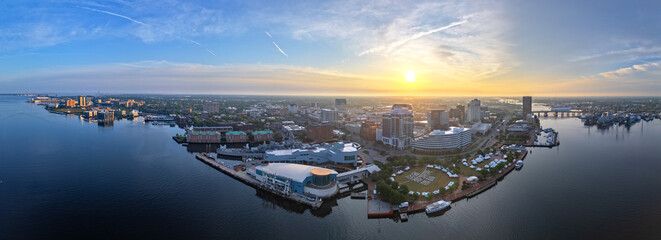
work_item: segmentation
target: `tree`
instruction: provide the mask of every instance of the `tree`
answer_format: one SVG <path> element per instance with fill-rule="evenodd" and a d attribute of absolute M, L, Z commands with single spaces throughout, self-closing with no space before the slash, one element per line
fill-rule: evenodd
<path fill-rule="evenodd" d="M 391 188 L 395 190 L 398 189 L 398 183 L 394 181 L 392 182 L 391 183 Z"/>
<path fill-rule="evenodd" d="M 377 183 L 376 189 L 377 191 L 382 197 L 387 198 L 389 197 L 391 191 L 388 185 L 382 181 L 381 181 Z"/>
<path fill-rule="evenodd" d="M 392 191 L 391 194 L 390 199 L 390 203 L 393 204 L 398 205 L 403 202 L 405 201 L 405 196 L 401 193 L 397 191 Z"/>
<path fill-rule="evenodd" d="M 400 192 L 404 194 L 408 194 L 409 190 L 408 186 L 404 184 L 402 184 L 399 189 Z"/>

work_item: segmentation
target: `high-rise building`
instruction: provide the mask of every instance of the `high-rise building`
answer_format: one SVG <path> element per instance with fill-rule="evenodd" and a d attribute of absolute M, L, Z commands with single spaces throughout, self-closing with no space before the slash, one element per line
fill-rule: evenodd
<path fill-rule="evenodd" d="M 375 141 L 376 139 L 376 134 L 378 125 L 374 122 L 370 121 L 365 121 L 361 123 L 360 133 L 360 137 L 365 140 L 368 141 Z"/>
<path fill-rule="evenodd" d="M 79 96 L 79 100 L 78 102 L 80 106 L 87 106 L 86 96 Z"/>
<path fill-rule="evenodd" d="M 218 113 L 219 111 L 219 104 L 216 102 L 204 102 L 203 105 L 203 111 L 205 111 L 208 113 Z"/>
<path fill-rule="evenodd" d="M 476 99 L 474 99 L 467 105 L 466 114 L 466 122 L 476 123 L 481 122 L 481 117 L 480 100 Z"/>
<path fill-rule="evenodd" d="M 298 106 L 295 104 L 290 104 L 288 107 L 289 112 L 292 114 L 296 114 L 298 111 Z"/>
<path fill-rule="evenodd" d="M 431 110 L 429 114 L 428 115 L 428 126 L 430 130 L 444 130 L 448 129 L 449 125 L 449 112 L 442 110 Z"/>
<path fill-rule="evenodd" d="M 465 107 L 462 105 L 457 105 L 457 106 L 449 111 L 451 119 L 452 118 L 456 118 L 459 122 L 463 122 L 465 117 Z"/>
<path fill-rule="evenodd" d="M 326 109 L 322 109 L 321 112 L 321 121 L 324 122 L 324 121 L 327 122 L 334 123 L 339 121 L 339 115 L 338 111 L 334 110 Z"/>
<path fill-rule="evenodd" d="M 524 118 L 529 114 L 533 113 L 532 112 L 532 97 L 530 96 L 524 96 L 523 99 L 523 114 Z"/>
<path fill-rule="evenodd" d="M 336 109 L 342 111 L 346 109 L 347 102 L 346 99 L 335 99 L 335 105 Z"/>
<path fill-rule="evenodd" d="M 382 120 L 382 142 L 386 145 L 400 149 L 410 148 L 413 137 L 413 130 L 414 126 L 412 106 L 408 104 L 396 104 L 392 106 L 390 113 L 384 114 Z"/>

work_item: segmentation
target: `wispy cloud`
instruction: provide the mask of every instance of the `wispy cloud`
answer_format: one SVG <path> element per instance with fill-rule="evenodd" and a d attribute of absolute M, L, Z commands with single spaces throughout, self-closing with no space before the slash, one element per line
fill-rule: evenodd
<path fill-rule="evenodd" d="M 386 45 L 374 47 L 358 53 L 358 56 L 362 56 L 364 55 L 382 51 L 391 51 L 411 41 L 431 34 L 449 29 L 453 27 L 458 26 L 467 22 L 467 20 L 460 20 L 462 21 L 457 21 L 441 27 L 433 29 L 427 31 L 419 32 L 408 37 Z"/>
<path fill-rule="evenodd" d="M 634 48 L 620 50 L 615 50 L 609 51 L 602 53 L 590 55 L 576 57 L 569 60 L 571 62 L 577 62 L 593 60 L 607 58 L 611 57 L 620 59 L 624 57 L 637 59 L 643 57 L 649 56 L 650 54 L 655 55 L 661 55 L 661 47 L 638 47 Z"/>
<path fill-rule="evenodd" d="M 288 55 L 274 42 L 272 42 L 276 48 L 277 48 L 279 52 L 283 54 L 284 56 L 288 57 Z"/>
<path fill-rule="evenodd" d="M 237 94 L 316 94 L 334 94 L 341 93 L 370 94 L 388 92 L 397 92 L 397 88 L 389 84 L 376 90 L 373 86 L 390 80 L 314 68 L 283 65 L 251 64 L 212 65 L 185 63 L 175 63 L 164 61 L 142 61 L 139 62 L 81 66 L 37 71 L 16 76 L 0 76 L 0 87 L 6 91 L 23 91 L 28 88 L 33 91 L 62 92 L 66 91 L 93 92 L 103 88 L 105 92 L 146 93 L 214 93 Z M 140 81 L 135 81 L 136 74 L 140 74 Z M 322 83 L 325 87 L 319 88 Z"/>
<path fill-rule="evenodd" d="M 652 62 L 643 64 L 632 65 L 631 67 L 626 67 L 618 69 L 612 71 L 602 72 L 591 76 L 586 78 L 593 79 L 601 78 L 612 79 L 616 79 L 632 75 L 636 73 L 646 72 L 658 70 L 661 70 L 661 60 L 656 62 Z"/>
<path fill-rule="evenodd" d="M 159 28 L 157 28 L 149 24 L 124 15 L 108 11 L 101 10 L 93 8 L 85 7 L 81 7 L 81 8 L 92 11 L 107 14 L 113 16 L 119 17 L 130 21 L 137 24 L 156 30 L 164 34 L 173 36 L 174 37 L 178 39 L 183 40 L 198 46 L 203 47 L 199 42 L 171 33 L 173 32 L 168 32 Z M 213 55 L 214 56 L 218 56 L 210 50 L 206 48 L 206 51 Z"/>

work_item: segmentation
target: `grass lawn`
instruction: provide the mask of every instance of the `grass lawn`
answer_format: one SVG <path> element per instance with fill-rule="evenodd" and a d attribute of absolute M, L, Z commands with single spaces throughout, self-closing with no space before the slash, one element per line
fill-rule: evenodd
<path fill-rule="evenodd" d="M 459 166 L 460 172 L 459 174 L 463 175 L 467 177 L 474 176 L 480 176 L 480 173 L 475 170 L 463 165 L 463 164 L 460 163 L 456 165 Z M 479 163 L 478 165 L 480 165 Z M 470 167 L 470 164 L 469 165 Z"/>
<path fill-rule="evenodd" d="M 446 186 L 450 181 L 450 179 L 446 173 L 440 170 L 432 168 L 428 168 L 425 166 L 416 166 L 407 171 L 405 171 L 401 174 L 395 177 L 395 181 L 400 185 L 407 185 L 410 191 L 419 192 L 432 192 Z M 426 186 L 411 180 L 410 180 L 405 177 L 415 172 L 421 173 L 426 170 L 430 170 L 430 176 L 436 177 L 435 180 Z"/>

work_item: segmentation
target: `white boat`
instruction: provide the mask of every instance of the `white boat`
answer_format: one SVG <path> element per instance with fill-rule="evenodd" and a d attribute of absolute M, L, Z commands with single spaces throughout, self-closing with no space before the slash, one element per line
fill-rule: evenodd
<path fill-rule="evenodd" d="M 523 162 L 524 161 L 520 160 L 516 162 L 515 169 L 519 170 L 520 169 L 523 167 Z"/>
<path fill-rule="evenodd" d="M 441 200 L 439 201 L 438 201 L 426 206 L 425 209 L 426 213 L 429 214 L 437 212 L 442 210 L 445 209 L 451 205 L 451 202 Z"/>

